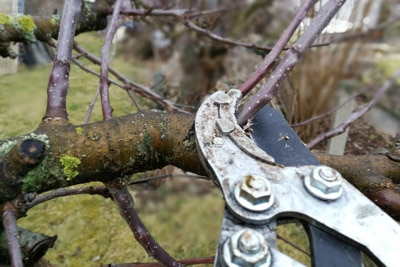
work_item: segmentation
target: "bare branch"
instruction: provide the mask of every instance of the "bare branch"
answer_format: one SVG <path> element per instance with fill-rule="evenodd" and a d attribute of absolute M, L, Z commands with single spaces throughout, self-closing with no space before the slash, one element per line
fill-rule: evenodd
<path fill-rule="evenodd" d="M 200 27 L 188 20 L 181 22 L 188 28 L 209 38 L 214 41 L 218 42 L 220 44 L 224 44 L 234 46 L 240 46 L 252 49 L 268 52 L 270 52 L 272 48 L 263 46 L 257 45 L 253 43 L 249 43 L 236 41 L 231 39 L 222 37 L 216 34 L 215 34 L 208 30 Z"/>
<path fill-rule="evenodd" d="M 176 104 L 160 96 L 149 88 L 140 84 L 133 82 L 113 68 L 109 66 L 109 72 L 115 76 L 119 80 L 124 84 L 120 84 L 111 80 L 108 81 L 126 90 L 131 90 L 149 99 L 154 101 L 169 111 L 177 111 L 185 113 L 189 113 L 180 107 Z M 83 56 L 89 60 L 93 63 L 100 65 L 101 61 L 95 56 L 76 43 L 74 43 L 74 49 Z M 78 64 L 79 67 L 82 64 Z"/>
<path fill-rule="evenodd" d="M 177 261 L 183 265 L 188 266 L 202 264 L 207 264 L 209 265 L 214 263 L 215 259 L 215 257 L 211 256 L 213 257 L 197 258 L 193 258 L 181 260 Z M 153 263 L 132 263 L 116 264 L 112 264 L 113 267 L 161 267 L 165 266 L 160 263 L 155 262 Z M 112 265 L 110 264 L 106 265 L 102 265 L 101 267 L 108 267 Z"/>
<path fill-rule="evenodd" d="M 357 96 L 361 95 L 363 93 L 359 92 L 351 96 L 345 101 L 340 105 L 335 107 L 335 108 L 323 114 L 317 115 L 310 118 L 301 122 L 293 124 L 291 124 L 291 127 L 297 127 L 305 125 L 314 121 L 331 115 Z"/>
<path fill-rule="evenodd" d="M 307 144 L 307 146 L 309 149 L 313 147 L 319 143 L 327 139 L 340 134 L 344 132 L 347 127 L 356 120 L 358 119 L 373 107 L 377 102 L 392 86 L 400 76 L 400 69 L 398 69 L 392 77 L 389 78 L 381 88 L 379 88 L 370 101 L 357 111 L 352 113 L 346 120 L 330 131 L 324 133 L 319 135 Z"/>
<path fill-rule="evenodd" d="M 69 81 L 70 65 L 72 46 L 72 42 L 74 37 L 76 24 L 81 10 L 81 0 L 66 0 L 64 4 L 59 36 L 59 41 L 57 45 L 57 50 L 48 84 L 47 93 L 47 107 L 45 115 L 43 119 L 59 119 L 68 120 L 68 116 L 66 106 L 66 99 L 69 88 Z"/>
<path fill-rule="evenodd" d="M 11 261 L 11 267 L 23 267 L 22 257 L 21 252 L 19 241 L 19 235 L 17 225 L 17 213 L 16 209 L 12 203 L 9 202 L 4 205 L 2 212 L 3 225 L 6 233 Z"/>
<path fill-rule="evenodd" d="M 99 195 L 103 196 L 105 198 L 110 198 L 111 196 L 106 186 L 87 186 L 87 187 L 77 188 L 60 188 L 50 192 L 34 198 L 32 201 L 27 201 L 29 202 L 25 203 L 21 209 L 21 211 L 25 213 L 26 212 L 33 207 L 50 200 L 53 199 L 61 197 L 77 195 L 80 194 Z"/>
<path fill-rule="evenodd" d="M 132 231 L 136 239 L 143 247 L 146 251 L 150 257 L 154 257 L 155 259 L 159 261 L 166 266 L 175 266 L 182 267 L 184 266 L 174 259 L 155 241 L 139 217 L 134 207 L 133 199 L 128 190 L 126 186 L 120 189 L 109 187 L 109 190 L 119 208 L 120 214 L 125 220 Z"/>
<path fill-rule="evenodd" d="M 114 6 L 112 17 L 106 36 L 105 41 L 102 47 L 101 51 L 102 55 L 101 64 L 101 74 L 99 88 L 101 99 L 103 117 L 104 121 L 112 118 L 112 108 L 110 104 L 109 98 L 108 75 L 108 70 L 110 62 L 110 54 L 109 56 L 111 44 L 115 33 L 118 27 L 118 18 L 121 7 L 123 0 L 117 0 Z"/>
<path fill-rule="evenodd" d="M 261 89 L 248 100 L 238 112 L 237 118 L 240 125 L 244 125 L 248 119 L 252 118 L 260 109 L 270 102 L 272 98 L 278 91 L 280 85 L 286 77 L 288 73 L 292 70 L 299 59 L 312 44 L 333 17 L 344 3 L 346 0 L 331 0 L 322 6 L 320 10 L 310 25 L 302 34 L 292 47 L 287 51 L 282 60 L 271 75 L 265 85 L 261 87 Z M 273 60 L 267 60 L 269 56 L 268 56 L 261 65 L 257 74 L 252 75 L 248 80 L 252 80 L 259 81 L 265 74 Z M 249 86 L 243 86 L 240 88 L 242 92 L 247 92 Z M 297 18 L 298 20 L 296 24 L 300 22 L 300 14 Z M 279 51 L 279 53 L 285 44 L 280 44 L 282 48 Z M 246 81 L 245 84 L 250 83 Z"/>
<path fill-rule="evenodd" d="M 307 12 L 313 5 L 314 1 L 310 0 L 306 0 L 308 1 L 304 2 L 296 13 L 295 18 L 291 22 L 287 28 L 274 46 L 271 51 L 264 59 L 262 63 L 261 62 L 256 71 L 250 75 L 250 76 L 239 88 L 243 95 L 245 95 L 266 75 L 272 64 L 276 59 L 284 48 L 298 27 L 305 16 Z"/>

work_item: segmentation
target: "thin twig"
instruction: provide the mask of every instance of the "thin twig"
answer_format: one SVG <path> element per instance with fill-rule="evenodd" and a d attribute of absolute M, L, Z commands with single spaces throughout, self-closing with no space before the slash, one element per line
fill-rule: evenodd
<path fill-rule="evenodd" d="M 288 74 L 295 66 L 299 59 L 312 44 L 326 26 L 344 3 L 346 0 L 331 0 L 324 4 L 309 26 L 301 35 L 291 48 L 287 51 L 279 65 L 276 68 L 267 81 L 266 84 L 261 87 L 259 91 L 250 98 L 242 107 L 238 112 L 237 119 L 239 124 L 243 125 L 251 118 L 273 98 L 278 91 L 281 84 Z M 267 66 L 263 65 L 269 63 L 267 60 L 268 54 L 267 57 L 256 72 L 260 72 L 256 78 L 261 79 L 265 75 L 269 65 Z M 242 92 L 247 92 L 247 86 L 240 87 Z M 300 22 L 295 19 L 290 23 L 294 25 L 293 21 Z M 247 80 L 253 80 L 253 75 Z M 301 18 L 301 16 L 296 16 L 297 20 Z M 250 83 L 246 80 L 245 84 Z M 303 5 L 308 4 L 306 1 Z M 281 45 L 283 49 L 284 44 Z M 303 11 L 305 12 L 305 7 Z"/>
<path fill-rule="evenodd" d="M 145 183 L 155 180 L 169 178 L 174 178 L 178 177 L 187 178 L 194 178 L 198 179 L 209 180 L 209 178 L 205 176 L 203 176 L 192 174 L 165 174 L 167 175 L 163 175 L 148 177 L 140 179 L 137 179 L 128 183 L 131 185 Z"/>
<path fill-rule="evenodd" d="M 183 265 L 188 266 L 201 264 L 205 264 L 209 265 L 214 263 L 215 257 L 211 256 L 213 257 L 195 258 L 193 258 L 181 260 L 178 261 Z M 152 263 L 133 263 L 113 264 L 103 265 L 100 267 L 110 267 L 108 266 L 117 267 L 161 267 L 165 266 L 160 263 L 154 262 Z"/>
<path fill-rule="evenodd" d="M 21 252 L 19 241 L 19 235 L 17 225 L 17 211 L 12 203 L 9 202 L 4 205 L 2 217 L 3 224 L 6 234 L 9 252 L 11 260 L 11 267 L 23 267 L 22 257 Z"/>
<path fill-rule="evenodd" d="M 340 105 L 337 106 L 333 109 L 325 113 L 314 116 L 306 120 L 302 121 L 298 123 L 291 124 L 291 127 L 299 127 L 305 125 L 314 121 L 331 115 L 356 97 L 362 94 L 362 92 L 360 92 L 355 94 L 354 94 L 351 96 L 344 102 Z"/>
<path fill-rule="evenodd" d="M 110 195 L 106 186 L 87 186 L 87 187 L 75 188 L 60 188 L 45 194 L 36 197 L 31 201 L 25 203 L 21 209 L 22 212 L 26 212 L 33 207 L 50 200 L 61 197 L 77 195 L 81 194 L 100 195 L 104 197 L 105 198 L 110 198 Z"/>
<path fill-rule="evenodd" d="M 214 41 L 218 42 L 220 44 L 224 44 L 234 46 L 240 46 L 252 49 L 268 52 L 270 52 L 272 48 L 270 47 L 263 46 L 257 45 L 253 43 L 249 43 L 237 41 L 227 38 L 222 37 L 219 35 L 215 34 L 208 30 L 198 26 L 190 21 L 188 20 L 181 22 L 188 28 L 209 38 Z"/>
<path fill-rule="evenodd" d="M 393 24 L 399 21 L 400 21 L 400 14 L 399 16 L 395 16 L 390 18 L 386 21 L 380 24 L 375 27 L 368 29 L 364 31 L 354 33 L 339 35 L 340 36 L 334 38 L 328 42 L 318 43 L 314 44 L 313 47 L 316 47 L 327 46 L 334 43 L 338 43 L 347 41 L 355 39 L 359 39 L 370 36 L 374 33 L 377 32 L 384 30 Z"/>
<path fill-rule="evenodd" d="M 230 9 L 241 6 L 237 4 L 232 7 L 222 7 L 210 10 L 195 11 L 190 9 L 173 9 L 168 10 L 158 9 L 124 9 L 120 11 L 120 15 L 140 16 L 169 17 L 178 17 L 192 18 L 224 12 Z"/>
<path fill-rule="evenodd" d="M 309 257 L 311 257 L 310 253 L 306 251 L 299 246 L 293 242 L 282 236 L 278 234 L 277 233 L 277 238 L 281 240 L 291 246 L 297 250 L 301 252 Z"/>
<path fill-rule="evenodd" d="M 185 113 L 189 113 L 183 109 L 179 108 L 177 104 L 170 101 L 160 96 L 153 91 L 149 88 L 145 86 L 141 85 L 130 80 L 112 67 L 109 67 L 108 71 L 112 74 L 119 80 L 123 83 L 120 87 L 126 90 L 131 90 L 149 99 L 154 101 L 169 111 L 177 111 Z M 81 54 L 90 61 L 95 64 L 101 65 L 101 61 L 95 56 L 76 43 L 74 43 L 74 48 L 77 52 Z M 118 85 L 110 80 L 109 80 L 112 83 Z"/>
<path fill-rule="evenodd" d="M 119 208 L 120 214 L 125 220 L 133 233 L 135 238 L 143 247 L 146 251 L 150 257 L 153 257 L 160 262 L 166 266 L 171 266 L 182 267 L 184 266 L 169 255 L 153 238 L 141 220 L 136 211 L 134 207 L 134 203 L 133 199 L 128 190 L 126 186 L 121 189 L 109 187 L 109 191 Z"/>
<path fill-rule="evenodd" d="M 327 139 L 340 134 L 343 133 L 348 126 L 363 115 L 373 107 L 378 101 L 392 86 L 400 76 L 400 69 L 398 69 L 393 76 L 386 81 L 383 86 L 379 88 L 370 101 L 357 111 L 352 113 L 346 120 L 330 131 L 320 134 L 307 144 L 307 147 L 310 149 L 319 143 Z"/>
<path fill-rule="evenodd" d="M 76 24 L 81 10 L 81 0 L 66 0 L 64 4 L 60 27 L 59 40 L 57 44 L 57 48 L 52 70 L 49 79 L 47 90 L 47 107 L 44 119 L 59 118 L 68 120 L 68 115 L 66 107 L 66 99 L 69 88 L 69 82 L 70 64 L 72 47 L 72 43 L 75 33 Z"/>
<path fill-rule="evenodd" d="M 272 65 L 284 48 L 304 18 L 307 12 L 312 6 L 314 2 L 313 0 L 308 0 L 301 5 L 294 18 L 279 39 L 270 52 L 264 59 L 255 72 L 250 75 L 249 77 L 239 88 L 243 95 L 245 95 L 250 92 L 253 87 L 265 76 Z"/>
<path fill-rule="evenodd" d="M 118 27 L 118 19 L 121 7 L 123 0 L 117 0 L 114 6 L 111 22 L 110 21 L 104 43 L 101 50 L 102 55 L 101 64 L 101 74 L 99 87 L 101 100 L 102 111 L 104 120 L 108 120 L 112 118 L 112 108 L 110 104 L 109 97 L 109 92 L 108 71 L 110 63 L 110 49 L 113 39 L 115 33 Z"/>

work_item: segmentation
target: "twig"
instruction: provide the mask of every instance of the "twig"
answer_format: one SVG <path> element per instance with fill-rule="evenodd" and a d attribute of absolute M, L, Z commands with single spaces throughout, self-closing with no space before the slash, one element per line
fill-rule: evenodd
<path fill-rule="evenodd" d="M 150 257 L 153 257 L 160 262 L 166 266 L 170 267 L 174 266 L 179 267 L 183 267 L 183 265 L 178 262 L 167 253 L 153 238 L 139 217 L 134 207 L 133 199 L 128 190 L 126 186 L 120 189 L 109 187 L 109 191 L 119 208 L 120 214 L 125 220 L 132 231 L 136 239 L 143 247 L 146 251 Z"/>
<path fill-rule="evenodd" d="M 113 68 L 109 67 L 108 71 L 112 74 L 119 80 L 124 84 L 122 85 L 118 85 L 122 88 L 126 90 L 131 90 L 149 99 L 154 101 L 169 111 L 177 111 L 185 113 L 189 113 L 183 109 L 179 108 L 178 105 L 160 96 L 153 91 L 149 88 L 145 86 L 141 85 L 130 80 Z M 100 65 L 101 61 L 95 56 L 76 43 L 73 44 L 75 50 L 86 58 L 93 63 Z M 110 80 L 110 82 L 117 85 L 116 83 Z"/>
<path fill-rule="evenodd" d="M 100 195 L 104 197 L 105 198 L 110 198 L 111 196 L 108 191 L 107 187 L 103 186 L 86 186 L 88 187 L 76 188 L 60 188 L 45 194 L 36 197 L 31 201 L 29 201 L 22 206 L 21 211 L 25 213 L 26 212 L 33 207 L 50 200 L 53 199 L 61 197 L 70 196 L 81 194 Z"/>
<path fill-rule="evenodd" d="M 129 182 L 129 185 L 139 184 L 142 183 L 146 183 L 155 180 L 169 178 L 181 177 L 184 178 L 194 178 L 198 179 L 209 180 L 209 178 L 205 176 L 203 176 L 192 174 L 165 174 L 167 175 L 163 175 L 148 177 L 140 179 L 137 179 L 133 181 Z"/>
<path fill-rule="evenodd" d="M 346 0 L 331 0 L 324 4 L 309 26 L 302 34 L 292 47 L 287 51 L 282 60 L 271 75 L 265 85 L 262 86 L 258 92 L 249 99 L 238 112 L 237 119 L 239 124 L 243 125 L 259 111 L 263 107 L 270 102 L 270 101 L 277 92 L 281 84 L 287 75 L 295 66 L 299 59 L 312 44 L 333 17 L 344 3 Z M 255 76 L 259 80 L 265 75 L 269 65 L 273 62 L 267 59 L 269 54 L 256 72 L 258 75 L 253 75 L 247 80 L 253 80 Z M 297 16 L 290 25 L 300 23 L 301 15 Z M 247 92 L 249 86 L 241 86 L 240 89 L 243 92 Z M 301 7 L 300 10 L 306 12 L 305 5 L 310 3 L 308 1 L 303 4 L 304 11 Z M 284 44 L 278 44 L 283 48 Z M 245 84 L 250 83 L 246 80 Z M 285 36 L 286 32 L 282 35 Z"/>
<path fill-rule="evenodd" d="M 211 256 L 213 257 L 195 258 L 187 259 L 183 260 L 179 260 L 179 263 L 186 266 L 202 264 L 213 264 L 215 259 L 215 257 Z M 131 263 L 117 264 L 113 264 L 103 265 L 100 267 L 111 267 L 109 266 L 116 267 L 161 267 L 165 266 L 160 263 L 154 262 L 152 263 Z"/>
<path fill-rule="evenodd" d="M 330 45 L 330 44 L 342 42 L 354 39 L 358 39 L 369 36 L 375 32 L 378 32 L 384 30 L 393 24 L 399 21 L 400 21 L 400 17 L 399 15 L 390 18 L 386 21 L 380 24 L 375 27 L 360 32 L 347 34 L 339 35 L 338 37 L 334 38 L 328 42 L 318 43 L 314 44 L 313 47 L 318 47 Z"/>
<path fill-rule="evenodd" d="M 272 48 L 270 47 L 263 46 L 257 45 L 253 43 L 249 43 L 236 41 L 231 39 L 222 37 L 216 34 L 215 34 L 208 30 L 198 26 L 188 20 L 186 20 L 182 22 L 186 27 L 211 39 L 212 40 L 217 42 L 221 44 L 225 44 L 235 46 L 240 46 L 252 49 L 268 52 L 270 52 Z"/>
<path fill-rule="evenodd" d="M 112 108 L 110 104 L 109 97 L 109 92 L 108 71 L 110 63 L 110 49 L 114 35 L 117 29 L 118 25 L 118 18 L 121 7 L 123 0 L 117 0 L 114 6 L 112 17 L 105 39 L 104 43 L 101 50 L 102 55 L 101 64 L 101 72 L 99 88 L 101 98 L 101 102 L 103 117 L 104 121 L 112 118 Z"/>
<path fill-rule="evenodd" d="M 70 58 L 71 60 L 72 42 L 74 37 L 76 25 L 81 9 L 81 0 L 66 0 L 64 4 L 62 17 L 60 26 L 59 39 L 57 44 L 57 48 L 52 70 L 49 79 L 47 90 L 47 107 L 44 119 L 60 118 L 68 121 L 68 116 L 66 106 L 66 99 L 69 88 Z"/>
<path fill-rule="evenodd" d="M 258 67 L 256 71 L 250 75 L 250 76 L 239 88 L 243 95 L 245 95 L 266 75 L 272 64 L 276 59 L 284 48 L 298 27 L 305 16 L 307 12 L 313 5 L 314 1 L 308 0 L 302 4 L 296 14 L 294 18 L 279 39 L 272 49 L 270 53 L 265 57 L 263 61 Z"/>
<path fill-rule="evenodd" d="M 19 239 L 19 235 L 16 220 L 17 222 L 17 212 L 15 207 L 12 203 L 8 202 L 4 205 L 2 217 L 3 225 L 5 230 L 8 243 L 9 252 L 11 260 L 11 267 L 23 267 L 22 257 L 20 248 Z"/>
<path fill-rule="evenodd" d="M 309 257 L 311 257 L 310 253 L 306 251 L 299 246 L 295 243 L 282 236 L 278 234 L 277 233 L 277 238 L 281 240 L 287 244 L 291 246 L 301 252 Z"/>
<path fill-rule="evenodd" d="M 320 134 L 307 144 L 308 149 L 312 148 L 319 143 L 327 139 L 340 134 L 343 133 L 348 126 L 363 115 L 369 110 L 370 110 L 372 106 L 376 104 L 379 99 L 387 92 L 400 76 L 400 69 L 398 69 L 393 76 L 386 81 L 383 86 L 379 88 L 370 101 L 357 111 L 352 113 L 346 120 L 330 131 Z"/>
<path fill-rule="evenodd" d="M 121 16 L 122 15 L 139 16 L 170 17 L 180 17 L 191 18 L 203 16 L 212 14 L 219 13 L 226 11 L 228 9 L 230 9 L 241 6 L 237 4 L 233 6 L 235 7 L 222 7 L 210 10 L 196 11 L 194 11 L 190 9 L 176 9 L 172 10 L 154 9 L 124 9 L 120 11 Z"/>
<path fill-rule="evenodd" d="M 360 92 L 351 96 L 344 102 L 341 105 L 337 106 L 329 111 L 325 113 L 314 116 L 306 120 L 302 121 L 298 123 L 291 124 L 291 127 L 299 127 L 305 125 L 314 121 L 325 117 L 331 115 L 339 109 L 345 105 L 350 101 L 361 94 L 361 92 Z"/>
<path fill-rule="evenodd" d="M 85 124 L 89 123 L 90 118 L 94 108 L 96 102 L 100 94 L 100 88 L 98 88 L 95 93 L 95 94 L 92 99 L 92 100 L 89 105 L 88 109 L 85 116 L 84 123 Z"/>

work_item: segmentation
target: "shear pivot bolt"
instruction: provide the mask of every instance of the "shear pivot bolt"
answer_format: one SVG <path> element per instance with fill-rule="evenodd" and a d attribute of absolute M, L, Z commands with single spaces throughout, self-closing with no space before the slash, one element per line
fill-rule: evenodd
<path fill-rule="evenodd" d="M 314 196 L 321 199 L 326 200 L 336 200 L 342 195 L 343 191 L 342 185 L 343 179 L 340 173 L 334 169 L 327 166 L 318 166 L 311 171 L 311 173 L 304 178 L 304 183 L 307 190 Z"/>
<path fill-rule="evenodd" d="M 232 100 L 230 96 L 227 94 L 223 92 L 218 92 L 220 93 L 216 94 L 214 100 L 216 104 L 222 105 L 226 104 L 230 104 Z"/>
<path fill-rule="evenodd" d="M 264 237 L 258 232 L 254 230 L 250 229 L 243 229 L 233 234 L 231 238 L 226 241 L 223 248 L 223 258 L 226 264 L 233 267 L 239 266 L 250 267 L 266 267 L 271 265 L 271 256 L 269 251 L 269 247 Z"/>
<path fill-rule="evenodd" d="M 274 197 L 271 191 L 270 183 L 265 177 L 258 175 L 247 175 L 235 188 L 234 194 L 236 199 L 241 206 L 251 211 L 260 212 L 264 211 L 270 208 L 274 203 Z"/>

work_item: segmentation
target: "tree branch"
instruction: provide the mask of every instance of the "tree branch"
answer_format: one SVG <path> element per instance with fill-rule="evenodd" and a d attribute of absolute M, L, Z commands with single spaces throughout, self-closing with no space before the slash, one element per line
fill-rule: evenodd
<path fill-rule="evenodd" d="M 58 39 L 60 24 L 60 15 L 54 15 L 50 17 L 35 17 L 27 15 L 14 15 L 0 14 L 2 18 L 0 21 L 0 56 L 6 57 L 11 55 L 6 51 L 9 51 L 9 44 L 13 42 L 22 42 L 29 43 L 37 40 L 46 42 L 52 38 Z M 107 0 L 98 0 L 94 3 L 85 2 L 82 6 L 82 11 L 81 15 L 76 22 L 76 29 L 75 34 L 91 31 L 96 31 L 104 29 L 107 25 L 107 16 L 111 13 L 112 9 L 109 5 Z"/>
<path fill-rule="evenodd" d="M 252 73 L 249 77 L 239 88 L 243 95 L 245 95 L 253 89 L 256 84 L 261 81 L 262 78 L 266 76 L 268 71 L 271 67 L 273 63 L 277 58 L 284 48 L 304 18 L 307 12 L 312 6 L 315 2 L 312 0 L 308 0 L 301 5 L 294 18 L 289 25 L 285 30 L 277 42 L 272 49 L 267 55 L 254 73 Z"/>
<path fill-rule="evenodd" d="M 75 33 L 75 29 L 77 22 L 77 20 L 81 10 L 81 0 L 66 0 L 64 4 L 59 36 L 59 41 L 57 45 L 56 54 L 53 65 L 48 84 L 47 93 L 47 106 L 45 115 L 43 119 L 59 119 L 68 120 L 68 116 L 66 106 L 66 99 L 69 88 L 69 79 L 72 44 Z"/>
<path fill-rule="evenodd" d="M 123 0 L 117 0 L 114 6 L 112 17 L 109 26 L 104 43 L 101 50 L 102 55 L 101 64 L 101 72 L 99 88 L 101 100 L 102 111 L 104 120 L 112 119 L 112 108 L 110 104 L 109 95 L 109 91 L 108 72 L 110 61 L 110 49 L 113 39 L 115 33 L 118 27 L 118 20 L 119 14 Z"/>
<path fill-rule="evenodd" d="M 59 123 L 52 121 L 43 121 L 33 135 L 20 136 L 12 141 L 6 140 L 0 142 L 0 146 L 10 146 L 11 150 L 15 143 L 28 137 L 44 140 L 47 145 L 46 154 L 42 161 L 25 175 L 19 177 L 12 183 L 19 186 L 9 186 L 3 185 L 4 178 L 0 179 L 0 204 L 13 199 L 19 195 L 31 192 L 40 193 L 49 190 L 92 181 L 99 181 L 106 182 L 135 173 L 160 168 L 170 163 L 184 170 L 201 174 L 205 173 L 198 157 L 195 142 L 193 125 L 194 115 L 178 113 L 147 112 L 129 115 L 100 122 L 77 126 L 67 123 Z"/>
<path fill-rule="evenodd" d="M 184 266 L 169 255 L 154 239 L 141 220 L 136 211 L 134 207 L 134 203 L 133 199 L 128 190 L 126 186 L 121 189 L 110 187 L 109 186 L 109 190 L 119 208 L 120 214 L 122 218 L 124 218 L 133 233 L 135 238 L 143 247 L 146 251 L 150 257 L 153 257 L 160 262 L 166 266 L 173 266 L 182 267 Z"/>
<path fill-rule="evenodd" d="M 328 139 L 332 137 L 340 134 L 344 132 L 354 121 L 358 119 L 368 111 L 375 105 L 378 101 L 393 85 L 400 76 L 400 69 L 398 69 L 393 76 L 388 79 L 383 86 L 379 88 L 370 101 L 357 111 L 352 113 L 346 120 L 341 123 L 336 127 L 330 131 L 320 134 L 307 144 L 307 146 L 309 149 L 313 147 L 324 140 Z"/>
<path fill-rule="evenodd" d="M 346 0 L 331 0 L 321 7 L 321 8 L 309 26 L 294 44 L 286 53 L 280 63 L 276 68 L 267 81 L 266 84 L 262 86 L 260 90 L 249 99 L 237 113 L 238 124 L 243 125 L 259 111 L 263 107 L 270 102 L 273 97 L 278 91 L 280 85 L 286 77 L 288 73 L 292 70 L 299 59 L 312 44 L 326 26 L 344 3 Z M 259 80 L 265 75 L 269 65 L 266 64 L 270 62 L 263 63 L 259 68 L 261 72 L 257 75 L 260 75 Z M 247 86 L 242 86 L 241 88 L 242 92 L 247 92 Z"/>
<path fill-rule="evenodd" d="M 2 216 L 3 224 L 6 234 L 8 242 L 9 250 L 11 261 L 11 267 L 23 267 L 22 257 L 21 252 L 19 241 L 19 235 L 17 225 L 16 223 L 17 219 L 17 212 L 14 206 L 9 202 L 4 205 L 2 209 Z"/>

